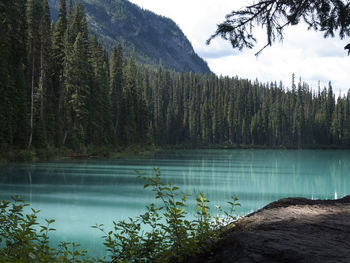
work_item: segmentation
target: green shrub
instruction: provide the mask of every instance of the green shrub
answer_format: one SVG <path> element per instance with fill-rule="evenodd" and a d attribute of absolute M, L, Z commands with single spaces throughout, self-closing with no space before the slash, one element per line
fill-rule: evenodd
<path fill-rule="evenodd" d="M 0 201 L 0 262 L 37 263 L 45 262 L 62 263 L 82 263 L 97 262 L 104 263 L 111 262 L 115 263 L 134 262 L 181 262 L 192 256 L 209 248 L 217 239 L 222 232 L 233 224 L 236 218 L 233 214 L 235 206 L 239 205 L 235 196 L 230 203 L 230 212 L 224 212 L 221 218 L 221 207 L 217 207 L 219 213 L 214 218 L 210 213 L 209 202 L 202 193 L 196 200 L 195 219 L 189 221 L 189 214 L 186 210 L 186 202 L 188 195 L 182 193 L 178 187 L 161 181 L 161 175 L 159 170 L 155 168 L 155 175 L 151 177 L 140 176 L 146 180 L 145 188 L 150 187 L 154 193 L 156 198 L 160 200 L 160 206 L 153 203 L 146 207 L 146 212 L 135 218 L 114 222 L 114 229 L 108 232 L 100 225 L 92 226 L 103 232 L 104 245 L 109 254 L 102 259 L 88 257 L 86 250 L 80 248 L 79 244 L 63 242 L 56 248 L 49 247 L 49 233 L 56 230 L 50 226 L 55 220 L 46 220 L 46 224 L 42 225 L 37 222 L 37 214 L 41 211 L 32 209 L 30 214 L 25 214 L 24 209 L 29 205 L 17 197 L 13 198 L 12 202 Z"/>
<path fill-rule="evenodd" d="M 36 161 L 37 159 L 37 157 L 35 151 L 27 149 L 28 150 L 21 150 L 17 153 L 16 157 L 16 161 L 22 162 L 25 161 L 31 162 L 32 161 Z"/>
<path fill-rule="evenodd" d="M 186 202 L 188 195 L 180 192 L 178 187 L 161 181 L 161 175 L 159 170 L 155 168 L 155 177 L 149 177 L 142 176 L 146 181 L 145 188 L 150 187 L 155 194 L 156 198 L 161 200 L 161 205 L 157 205 L 153 203 L 146 207 L 146 213 L 134 218 L 130 218 L 126 221 L 113 222 L 115 228 L 108 232 L 100 225 L 92 226 L 103 232 L 104 244 L 112 256 L 114 263 L 131 262 L 182 262 L 187 258 L 209 248 L 226 228 L 231 226 L 236 218 L 233 214 L 235 206 L 239 205 L 235 196 L 229 204 L 231 208 L 229 212 L 224 212 L 224 218 L 220 217 L 221 207 L 218 207 L 219 214 L 214 218 L 210 213 L 209 202 L 202 193 L 196 200 L 196 219 L 189 221 Z M 149 229 L 145 233 L 144 229 Z"/>
<path fill-rule="evenodd" d="M 81 249 L 74 243 L 61 243 L 57 249 L 50 247 L 49 242 L 49 232 L 56 230 L 51 228 L 51 224 L 55 222 L 55 220 L 46 220 L 46 225 L 40 225 L 37 220 L 37 214 L 41 211 L 32 209 L 30 214 L 24 214 L 24 208 L 29 206 L 17 197 L 14 197 L 12 202 L 4 201 L 0 201 L 0 262 L 27 263 L 46 263 L 51 262 L 68 263 L 82 263 L 97 262 L 99 259 L 91 259 L 86 255 L 86 251 Z"/>

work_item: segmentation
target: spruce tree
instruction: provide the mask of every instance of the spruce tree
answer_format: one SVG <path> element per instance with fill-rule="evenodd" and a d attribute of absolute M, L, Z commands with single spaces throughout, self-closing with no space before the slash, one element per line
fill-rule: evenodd
<path fill-rule="evenodd" d="M 125 85 L 123 91 L 124 96 L 123 125 L 124 123 L 123 136 L 127 144 L 131 144 L 136 142 L 137 130 L 137 117 L 136 115 L 138 110 L 137 107 L 138 107 L 137 102 L 138 104 L 137 84 L 135 76 L 137 76 L 137 69 L 135 60 L 133 56 L 128 60 L 128 62 L 125 69 L 124 80 Z"/>
<path fill-rule="evenodd" d="M 0 13 L 1 21 L 0 26 L 1 38 L 0 42 L 1 46 L 0 63 L 0 90 L 1 94 L 0 99 L 0 148 L 5 147 L 5 148 L 14 146 L 23 147 L 28 144 L 28 128 L 29 122 L 27 117 L 28 109 L 27 93 L 28 89 L 26 78 L 26 69 L 27 61 L 26 48 L 27 44 L 26 17 L 26 4 L 24 0 L 15 0 L 7 3 L 2 2 L 0 6 Z"/>
<path fill-rule="evenodd" d="M 36 132 L 38 139 L 38 144 L 42 144 L 39 146 L 44 146 L 47 141 L 47 129 L 48 125 L 54 125 L 53 122 L 48 123 L 48 116 L 52 117 L 54 113 L 52 107 L 47 106 L 50 105 L 53 99 L 52 85 L 51 80 L 51 36 L 50 13 L 48 4 L 46 0 L 41 0 L 42 9 L 42 13 L 39 28 L 40 45 L 39 49 L 40 57 L 39 59 L 40 63 L 39 73 L 38 94 L 40 97 L 40 107 L 38 116 L 39 120 L 38 130 L 36 128 Z"/>
<path fill-rule="evenodd" d="M 56 117 L 55 119 L 57 135 L 56 136 L 56 145 L 61 145 L 64 143 L 65 139 L 64 129 L 65 125 L 65 112 L 64 108 L 65 86 L 64 74 L 65 60 L 65 35 L 67 27 L 67 19 L 66 0 L 60 0 L 60 4 L 58 18 L 55 28 L 53 32 L 52 40 L 53 42 L 52 51 L 53 65 L 52 63 L 53 79 L 53 85 L 55 97 L 56 99 L 53 103 L 56 110 Z"/>
<path fill-rule="evenodd" d="M 6 21 L 1 23 L 0 24 L 0 36 L 1 34 L 0 43 L 1 48 L 0 57 L 0 95 L 1 93 L 0 100 L 0 148 L 7 147 L 4 145 L 13 143 L 13 132 L 11 128 L 11 115 L 9 111 L 9 107 L 11 103 L 11 99 L 8 93 L 10 86 L 10 82 L 9 65 L 11 53 L 10 42 L 10 29 L 8 17 L 9 11 L 14 9 L 14 5 L 13 3 L 9 5 L 5 6 L 5 2 L 1 0 L 0 5 L 0 16 Z"/>
<path fill-rule="evenodd" d="M 90 52 L 91 56 L 90 61 L 92 68 L 92 79 L 93 79 L 90 92 L 89 107 L 89 132 L 90 142 L 99 145 L 97 144 L 107 145 L 111 140 L 111 113 L 109 92 L 107 67 L 105 59 L 105 55 L 102 47 L 100 43 L 98 43 L 96 36 L 93 36 L 90 41 Z"/>
<path fill-rule="evenodd" d="M 34 97 L 38 97 L 39 92 L 38 87 L 39 78 L 40 62 L 40 40 L 39 29 L 41 20 L 42 12 L 42 8 L 40 0 L 28 0 L 27 3 L 26 17 L 27 19 L 27 35 L 28 39 L 27 44 L 28 71 L 28 79 L 30 79 L 30 135 L 28 145 L 30 148 L 33 140 L 34 126 L 38 124 L 35 119 L 37 111 L 37 105 Z"/>
<path fill-rule="evenodd" d="M 110 79 L 110 93 L 111 101 L 112 119 L 115 139 L 118 140 L 120 136 L 120 132 L 121 114 L 123 98 L 123 54 L 121 45 L 119 44 L 112 52 L 111 60 Z"/>
<path fill-rule="evenodd" d="M 89 85 L 88 64 L 88 58 L 86 57 L 85 42 L 84 36 L 79 31 L 70 56 L 66 58 L 67 62 L 65 70 L 65 84 L 66 88 L 65 97 L 65 104 L 67 123 L 67 139 L 69 144 L 75 149 L 80 149 L 85 143 L 88 120 L 88 102 L 90 89 Z"/>

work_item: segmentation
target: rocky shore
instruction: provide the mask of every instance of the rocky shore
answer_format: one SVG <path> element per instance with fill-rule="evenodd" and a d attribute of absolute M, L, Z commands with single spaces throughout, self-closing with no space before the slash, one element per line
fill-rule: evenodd
<path fill-rule="evenodd" d="M 303 198 L 290 198 L 284 199 L 271 203 L 262 209 L 247 216 L 239 220 L 235 227 L 224 233 L 219 240 L 212 248 L 191 261 L 192 262 L 225 262 L 248 263 L 267 262 L 271 263 L 276 262 L 315 262 L 319 263 L 324 262 L 350 262 L 350 195 L 337 200 L 311 200 Z"/>

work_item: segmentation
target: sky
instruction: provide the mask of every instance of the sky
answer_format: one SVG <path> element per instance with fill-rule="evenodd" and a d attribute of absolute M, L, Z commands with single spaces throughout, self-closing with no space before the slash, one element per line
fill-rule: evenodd
<path fill-rule="evenodd" d="M 322 89 L 331 81 L 333 89 L 336 94 L 345 94 L 350 87 L 350 57 L 344 49 L 345 44 L 350 43 L 350 38 L 342 40 L 338 37 L 324 39 L 322 32 L 308 31 L 306 25 L 293 26 L 285 30 L 285 37 L 283 42 L 275 42 L 272 46 L 267 48 L 256 58 L 254 54 L 266 44 L 266 35 L 262 30 L 257 33 L 258 42 L 254 48 L 241 51 L 232 49 L 229 42 L 219 38 L 213 40 L 210 46 L 206 45 L 206 40 L 216 31 L 216 25 L 224 21 L 225 15 L 252 2 L 248 0 L 159 0 L 129 0 L 141 7 L 152 11 L 157 14 L 168 17 L 175 21 L 193 45 L 194 49 L 208 64 L 211 70 L 219 76 L 236 76 L 253 80 L 257 79 L 261 82 L 282 81 L 285 87 L 290 87 L 293 72 L 297 78 L 309 84 L 312 88 L 317 89 L 319 82 Z"/>

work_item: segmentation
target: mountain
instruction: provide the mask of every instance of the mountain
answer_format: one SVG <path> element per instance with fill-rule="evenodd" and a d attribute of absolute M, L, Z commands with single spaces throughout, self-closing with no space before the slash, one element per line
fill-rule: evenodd
<path fill-rule="evenodd" d="M 82 0 L 87 17 L 90 31 L 98 36 L 99 40 L 109 51 L 119 43 L 123 46 L 124 51 L 127 56 L 134 54 L 137 60 L 142 63 L 154 66 L 162 65 L 166 68 L 175 70 L 181 72 L 188 72 L 209 73 L 211 72 L 206 62 L 196 54 L 190 42 L 175 22 L 168 18 L 157 15 L 150 11 L 142 9 L 136 5 L 126 0 Z M 56 21 L 58 13 L 59 0 L 48 0 L 52 14 L 52 18 Z"/>

